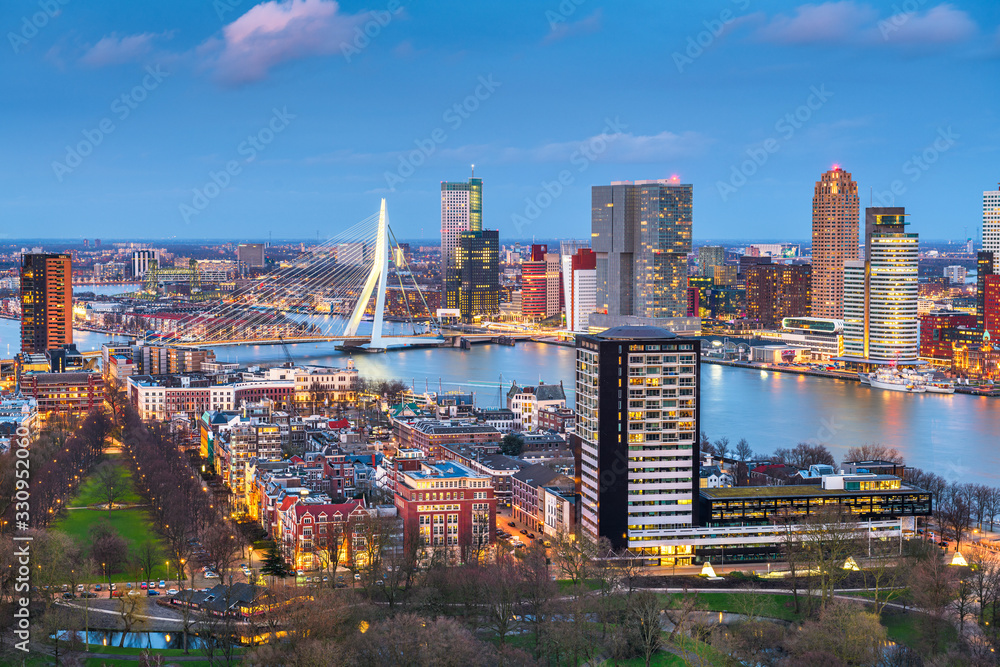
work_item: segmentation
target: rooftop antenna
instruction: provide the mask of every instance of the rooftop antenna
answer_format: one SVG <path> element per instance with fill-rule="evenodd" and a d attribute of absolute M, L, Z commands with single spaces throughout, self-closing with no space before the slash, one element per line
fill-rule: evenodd
<path fill-rule="evenodd" d="M 475 165 L 473 163 L 471 166 L 471 177 L 475 178 L 474 177 L 474 169 Z"/>

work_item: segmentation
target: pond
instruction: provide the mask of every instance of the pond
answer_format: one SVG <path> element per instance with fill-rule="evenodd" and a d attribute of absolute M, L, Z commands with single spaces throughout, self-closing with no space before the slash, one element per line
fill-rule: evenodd
<path fill-rule="evenodd" d="M 183 635 L 179 632 L 130 632 L 125 635 L 124 647 L 129 648 L 170 649 L 183 649 Z M 121 640 L 122 633 L 117 631 L 103 630 L 93 630 L 86 633 L 81 631 L 75 633 L 79 640 L 83 641 L 86 634 L 86 643 L 98 646 L 118 647 Z M 200 639 L 193 635 L 188 635 L 188 649 L 199 649 L 202 644 Z M 71 633 L 65 630 L 58 633 L 59 638 L 68 641 Z"/>

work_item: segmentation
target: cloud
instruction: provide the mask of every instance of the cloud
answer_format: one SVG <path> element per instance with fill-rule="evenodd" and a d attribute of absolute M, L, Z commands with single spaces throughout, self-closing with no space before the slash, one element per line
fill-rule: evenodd
<path fill-rule="evenodd" d="M 354 28 L 365 20 L 366 15 L 346 15 L 340 12 L 338 3 L 332 0 L 271 0 L 254 6 L 248 12 L 224 27 L 221 40 L 210 40 L 203 45 L 202 51 L 210 54 L 211 63 L 220 79 L 228 83 L 241 84 L 262 79 L 276 66 L 289 61 L 319 55 L 328 55 L 339 51 L 343 43 L 352 41 Z"/>
<path fill-rule="evenodd" d="M 870 6 L 857 4 L 852 0 L 845 0 L 838 2 L 827 2 L 819 5 L 807 4 L 796 7 L 794 16 L 779 14 L 757 31 L 756 36 L 763 41 L 786 44 L 847 41 L 854 37 L 862 27 L 871 23 L 877 18 L 877 13 Z"/>
<path fill-rule="evenodd" d="M 586 17 L 574 22 L 558 21 L 550 21 L 550 31 L 543 40 L 544 45 L 578 35 L 589 34 L 597 31 L 601 28 L 602 11 L 598 9 Z"/>
<path fill-rule="evenodd" d="M 101 67 L 120 64 L 137 60 L 147 55 L 152 51 L 154 40 L 160 37 L 169 36 L 169 33 L 160 34 L 148 33 L 129 35 L 119 37 L 116 33 L 112 34 L 103 38 L 93 46 L 88 48 L 80 59 L 83 64 L 92 67 Z"/>
<path fill-rule="evenodd" d="M 890 43 L 913 45 L 937 45 L 964 41 L 976 34 L 977 26 L 965 11 L 957 9 L 952 4 L 942 4 L 923 12 L 901 12 L 879 22 L 878 27 L 881 38 Z"/>

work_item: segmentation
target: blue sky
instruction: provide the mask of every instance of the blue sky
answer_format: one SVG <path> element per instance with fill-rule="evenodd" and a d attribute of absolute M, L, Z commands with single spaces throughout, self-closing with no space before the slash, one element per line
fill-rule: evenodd
<path fill-rule="evenodd" d="M 332 235 L 374 212 L 385 195 L 397 237 L 439 237 L 439 182 L 467 179 L 472 162 L 484 183 L 484 223 L 507 239 L 588 236 L 591 186 L 616 180 L 675 177 L 694 186 L 695 239 L 808 238 L 813 182 L 834 163 L 854 173 L 867 204 L 871 187 L 878 203 L 907 206 L 914 229 L 930 240 L 979 235 L 982 190 L 998 187 L 1000 3 L 905 0 L 800 4 L 741 0 L 610 3 L 587 0 L 491 3 L 202 0 L 139 3 L 113 0 L 5 0 L 0 8 L 3 149 L 0 160 L 0 235 L 17 237 L 108 238 L 312 238 Z"/>

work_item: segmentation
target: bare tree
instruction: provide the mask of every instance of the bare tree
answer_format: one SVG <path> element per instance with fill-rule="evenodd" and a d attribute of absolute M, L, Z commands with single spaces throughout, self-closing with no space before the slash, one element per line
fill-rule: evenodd
<path fill-rule="evenodd" d="M 483 600 L 483 625 L 491 630 L 496 634 L 501 652 L 505 649 L 507 638 L 513 630 L 516 622 L 514 618 L 521 599 L 522 580 L 515 559 L 505 549 L 497 547 L 494 551 L 494 562 L 484 567 L 480 576 L 481 596 Z"/>
<path fill-rule="evenodd" d="M 642 591 L 633 595 L 627 604 L 625 617 L 627 623 L 638 640 L 646 666 L 649 667 L 651 658 L 661 647 L 662 628 L 660 619 L 661 607 L 659 598 L 654 592 Z"/>
<path fill-rule="evenodd" d="M 128 492 L 128 476 L 122 467 L 116 463 L 107 461 L 97 468 L 93 476 L 97 486 L 98 492 L 102 500 L 107 506 L 109 519 L 114 505 L 127 496 Z"/>
<path fill-rule="evenodd" d="M 818 572 L 822 601 L 825 606 L 832 601 L 834 589 L 847 573 L 844 567 L 846 559 L 858 555 L 859 546 L 859 526 L 843 507 L 828 505 L 801 521 L 800 537 L 809 565 Z"/>
<path fill-rule="evenodd" d="M 151 540 L 145 540 L 138 548 L 133 555 L 133 559 L 138 563 L 141 568 L 143 574 L 144 580 L 149 581 L 153 579 L 153 572 L 160 560 L 160 553 L 155 543 Z"/>
<path fill-rule="evenodd" d="M 883 445 L 879 443 L 866 443 L 859 447 L 856 446 L 849 448 L 845 456 L 844 461 L 850 462 L 867 461 L 885 461 L 900 464 L 904 463 L 903 457 L 896 448 Z"/>

